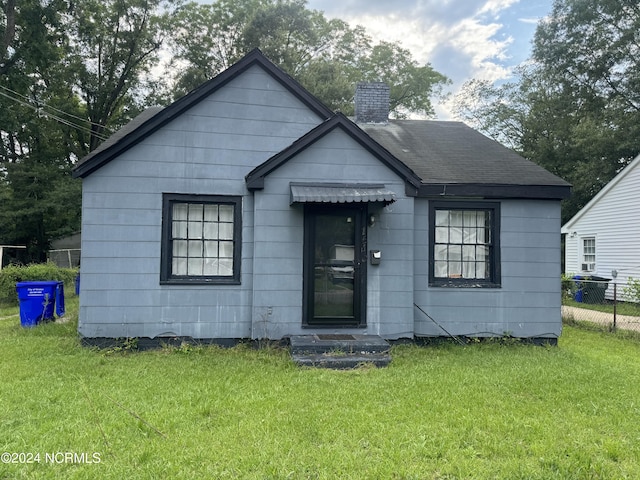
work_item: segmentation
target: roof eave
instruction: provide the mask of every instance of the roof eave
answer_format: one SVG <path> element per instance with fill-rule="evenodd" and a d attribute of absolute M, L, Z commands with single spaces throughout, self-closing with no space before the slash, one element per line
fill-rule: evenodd
<path fill-rule="evenodd" d="M 571 192 L 571 185 L 524 185 L 502 184 L 486 184 L 476 183 L 462 184 L 440 183 L 423 183 L 418 190 L 418 197 L 436 197 L 440 198 L 445 197 L 449 198 L 462 197 L 476 197 L 498 199 L 532 199 L 561 200 L 569 197 Z"/>

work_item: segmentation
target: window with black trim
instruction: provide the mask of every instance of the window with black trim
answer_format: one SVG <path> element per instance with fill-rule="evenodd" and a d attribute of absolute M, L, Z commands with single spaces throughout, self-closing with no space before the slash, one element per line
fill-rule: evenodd
<path fill-rule="evenodd" d="M 429 281 L 431 286 L 478 286 L 495 287 L 500 286 L 499 229 L 500 212 L 499 203 L 451 202 L 430 202 L 430 244 Z"/>
<path fill-rule="evenodd" d="M 199 283 L 238 284 L 240 280 L 241 218 L 241 197 L 202 195 L 163 194 L 163 226 L 161 276 L 161 283 Z"/>

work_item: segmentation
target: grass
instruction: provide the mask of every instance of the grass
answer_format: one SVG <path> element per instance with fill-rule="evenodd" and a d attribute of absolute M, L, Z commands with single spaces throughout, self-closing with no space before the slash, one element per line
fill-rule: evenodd
<path fill-rule="evenodd" d="M 640 478 L 640 381 L 640 343 L 637 339 L 567 326 L 558 346 L 546 348 L 498 342 L 422 347 L 407 345 L 393 347 L 391 367 L 382 369 L 364 368 L 348 372 L 295 368 L 284 349 L 253 350 L 245 345 L 231 349 L 186 346 L 149 352 L 102 351 L 80 347 L 75 334 L 76 299 L 67 299 L 70 322 L 23 329 L 16 317 L 0 320 L 0 452 L 40 453 L 40 464 L 0 464 L 0 479 L 68 478 L 143 479 L 165 478 L 330 479 L 609 479 Z M 95 459 L 97 453 L 100 463 L 82 463 L 77 460 Z M 46 462 L 45 453 L 54 454 L 54 461 Z"/>

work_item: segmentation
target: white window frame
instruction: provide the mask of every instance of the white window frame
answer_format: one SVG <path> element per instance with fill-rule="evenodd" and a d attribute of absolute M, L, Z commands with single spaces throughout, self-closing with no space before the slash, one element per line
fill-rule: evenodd
<path fill-rule="evenodd" d="M 596 270 L 597 254 L 597 241 L 595 235 L 585 235 L 580 237 L 580 268 L 582 272 L 593 272 Z M 588 241 L 590 244 L 586 245 Z"/>

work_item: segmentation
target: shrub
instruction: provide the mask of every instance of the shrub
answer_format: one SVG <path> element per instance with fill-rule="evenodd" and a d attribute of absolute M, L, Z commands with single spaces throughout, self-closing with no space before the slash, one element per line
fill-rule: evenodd
<path fill-rule="evenodd" d="M 640 302 L 640 279 L 635 279 L 632 277 L 628 277 L 627 285 L 623 290 L 624 295 L 626 300 L 634 302 Z"/>
<path fill-rule="evenodd" d="M 9 265 L 0 270 L 0 303 L 17 304 L 16 283 L 24 281 L 38 281 L 47 280 L 64 282 L 65 288 L 65 292 L 71 292 L 75 291 L 74 286 L 75 279 L 78 273 L 78 269 L 61 268 L 53 263 L 46 263 L 42 264 L 33 264 L 26 266 Z"/>
<path fill-rule="evenodd" d="M 574 298 L 575 294 L 577 291 L 578 287 L 575 280 L 573 278 L 574 274 L 562 274 L 561 281 L 561 286 L 563 299 L 570 299 Z"/>

